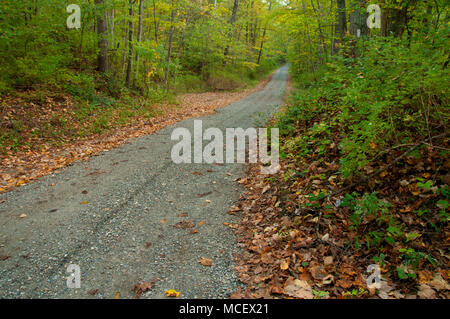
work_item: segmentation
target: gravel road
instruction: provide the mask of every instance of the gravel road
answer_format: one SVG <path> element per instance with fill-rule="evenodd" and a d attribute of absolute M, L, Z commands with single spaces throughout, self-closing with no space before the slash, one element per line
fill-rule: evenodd
<path fill-rule="evenodd" d="M 71 166 L 10 192 L 0 195 L 0 298 L 111 298 L 119 291 L 122 298 L 133 298 L 136 294 L 131 290 L 134 284 L 156 280 L 151 290 L 143 294 L 141 298 L 165 298 L 164 290 L 174 289 L 180 292 L 180 298 L 226 298 L 239 284 L 234 269 L 233 255 L 239 250 L 231 228 L 222 223 L 237 223 L 239 218 L 226 213 L 244 189 L 234 180 L 244 174 L 243 164 L 174 164 L 171 159 L 171 148 L 176 142 L 169 139 L 174 128 L 185 127 L 192 131 L 194 118 L 167 127 L 154 134 L 135 139 L 121 147 L 75 163 Z M 264 89 L 217 111 L 214 115 L 202 117 L 204 130 L 209 127 L 219 128 L 260 126 L 263 120 L 281 105 L 287 78 L 287 65 L 278 70 Z M 66 282 L 68 275 L 66 269 L 69 264 L 78 264 L 81 271 L 81 288 L 68 288 Z M 207 268 L 196 261 L 202 257 L 213 259 L 213 265 Z M 176 227 L 186 225 L 191 220 L 195 228 Z M 94 296 L 87 292 L 99 289 Z M 199 232 L 192 234 L 193 228 Z"/>

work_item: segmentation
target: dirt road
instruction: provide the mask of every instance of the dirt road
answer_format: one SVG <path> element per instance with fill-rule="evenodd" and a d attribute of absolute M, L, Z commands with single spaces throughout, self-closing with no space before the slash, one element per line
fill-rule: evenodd
<path fill-rule="evenodd" d="M 234 271 L 233 255 L 239 250 L 231 228 L 222 223 L 238 223 L 238 217 L 227 214 L 228 210 L 239 197 L 242 189 L 234 180 L 243 175 L 243 164 L 174 164 L 171 159 L 171 149 L 175 142 L 170 137 L 174 128 L 183 127 L 192 130 L 194 119 L 189 119 L 168 127 L 156 133 L 136 139 L 121 147 L 78 162 L 56 174 L 49 175 L 39 181 L 0 195 L 0 298 L 111 298 L 119 292 L 122 299 L 135 297 L 132 287 L 136 284 L 154 280 L 153 288 L 143 294 L 141 298 L 164 298 L 164 290 L 173 289 L 180 292 L 180 298 L 226 298 L 239 284 Z M 281 105 L 287 79 L 287 66 L 278 70 L 264 89 L 219 110 L 216 114 L 202 118 L 203 128 L 216 127 L 220 129 L 256 126 L 261 126 L 265 119 Z M 79 265 L 81 273 L 81 288 L 68 288 L 66 282 L 68 275 L 66 269 L 69 264 Z M 202 257 L 212 259 L 213 265 L 209 267 L 196 262 Z"/>

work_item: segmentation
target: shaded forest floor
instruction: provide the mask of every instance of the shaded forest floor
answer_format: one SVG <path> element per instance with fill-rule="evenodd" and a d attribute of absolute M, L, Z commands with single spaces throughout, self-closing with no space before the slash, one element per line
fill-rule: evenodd
<path fill-rule="evenodd" d="M 31 182 L 42 176 L 68 165 L 75 161 L 119 146 L 131 138 L 153 133 L 180 120 L 214 113 L 215 109 L 223 107 L 265 87 L 272 76 L 269 76 L 254 87 L 230 92 L 225 91 L 200 93 L 189 93 L 178 96 L 177 101 L 153 103 L 138 97 L 130 97 L 128 101 L 123 101 L 118 105 L 109 105 L 107 100 L 100 97 L 98 101 L 82 104 L 69 95 L 55 94 L 48 92 L 31 92 L 12 98 L 0 100 L 0 146 L 2 151 L 0 155 L 0 193 Z"/>
<path fill-rule="evenodd" d="M 240 279 L 248 287 L 234 293 L 231 298 L 285 298 L 326 299 L 330 298 L 347 299 L 352 298 L 415 299 L 450 298 L 448 257 L 450 227 L 443 217 L 448 207 L 444 198 L 448 198 L 448 190 L 450 162 L 441 150 L 449 147 L 445 134 L 435 140 L 433 146 L 417 143 L 415 151 L 409 153 L 396 149 L 382 155 L 376 163 L 366 166 L 363 179 L 345 180 L 340 173 L 340 154 L 338 146 L 343 123 L 333 126 L 327 137 L 331 139 L 324 149 L 317 147 L 300 161 L 295 157 L 285 156 L 280 161 L 281 171 L 274 175 L 260 175 L 261 167 L 257 164 L 248 165 L 246 177 L 238 181 L 246 187 L 241 199 L 228 213 L 242 217 L 242 222 L 234 227 L 244 252 L 235 259 Z M 319 113 L 314 119 L 299 126 L 294 136 L 307 135 L 310 127 L 328 121 Z M 374 270 L 368 269 L 368 265 L 378 265 L 381 277 L 380 287 L 369 286 L 367 281 Z M 290 137 L 282 137 L 280 142 L 283 146 L 290 142 Z M 324 137 L 318 136 L 315 145 Z"/>

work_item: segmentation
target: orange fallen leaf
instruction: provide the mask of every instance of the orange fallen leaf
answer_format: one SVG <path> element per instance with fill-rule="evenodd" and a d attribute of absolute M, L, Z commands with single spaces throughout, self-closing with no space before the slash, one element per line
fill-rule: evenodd
<path fill-rule="evenodd" d="M 206 257 L 202 257 L 198 260 L 197 261 L 204 266 L 211 267 L 213 263 L 212 259 L 204 258 Z"/>

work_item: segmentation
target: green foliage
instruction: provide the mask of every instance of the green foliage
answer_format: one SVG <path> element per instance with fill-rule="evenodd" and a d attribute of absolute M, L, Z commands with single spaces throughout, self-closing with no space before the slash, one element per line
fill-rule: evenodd
<path fill-rule="evenodd" d="M 340 145 L 341 155 L 341 171 L 344 177 L 360 174 L 362 168 L 378 157 L 381 151 L 395 144 L 405 143 L 420 136 L 425 137 L 430 134 L 435 134 L 428 124 L 432 122 L 448 125 L 449 116 L 448 109 L 448 87 L 444 84 L 450 81 L 449 72 L 444 66 L 445 61 L 441 53 L 445 50 L 443 39 L 448 38 L 448 30 L 443 30 L 437 34 L 409 47 L 407 42 L 395 38 L 385 39 L 376 37 L 358 43 L 359 56 L 337 56 L 323 68 L 323 73 L 317 81 L 309 79 L 292 98 L 292 104 L 279 119 L 279 126 L 283 135 L 292 135 L 299 124 L 307 123 L 313 119 L 328 114 L 333 114 L 318 126 L 313 126 L 306 134 L 313 135 L 328 126 L 338 123 L 344 129 L 340 132 L 342 139 Z M 300 155 L 306 155 L 311 147 L 311 140 L 305 137 L 296 140 L 296 148 L 301 151 Z"/>

